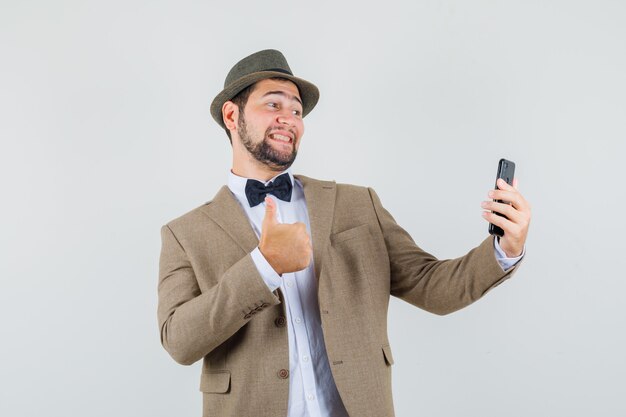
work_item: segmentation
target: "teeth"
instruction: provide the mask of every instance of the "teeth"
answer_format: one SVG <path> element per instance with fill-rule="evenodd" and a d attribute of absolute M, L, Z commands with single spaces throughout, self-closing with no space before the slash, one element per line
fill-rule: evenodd
<path fill-rule="evenodd" d="M 290 138 L 289 137 L 278 134 L 273 134 L 269 136 L 272 137 L 272 138 L 286 142 L 289 142 L 290 140 Z"/>

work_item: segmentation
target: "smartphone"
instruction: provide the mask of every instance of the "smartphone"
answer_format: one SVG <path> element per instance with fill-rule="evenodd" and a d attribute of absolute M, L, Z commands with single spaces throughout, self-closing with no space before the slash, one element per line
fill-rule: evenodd
<path fill-rule="evenodd" d="M 515 168 L 515 163 L 503 158 L 499 161 L 497 173 L 495 189 L 499 189 L 497 185 L 497 180 L 500 178 L 504 179 L 509 185 L 512 185 L 514 176 Z M 491 223 L 489 225 L 489 233 L 496 236 L 501 237 L 504 235 L 503 229 Z M 511 203 L 500 200 L 493 200 L 499 203 L 505 203 L 509 204 Z M 506 218 L 507 217 L 497 212 L 493 212 L 498 215 Z"/>

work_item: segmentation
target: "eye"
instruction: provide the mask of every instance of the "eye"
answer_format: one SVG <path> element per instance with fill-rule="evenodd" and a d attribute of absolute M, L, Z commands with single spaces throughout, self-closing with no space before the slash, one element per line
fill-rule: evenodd
<path fill-rule="evenodd" d="M 277 103 L 273 102 L 268 102 L 268 104 L 267 102 L 268 106 L 272 107 L 276 107 L 274 108 L 278 107 Z"/>
<path fill-rule="evenodd" d="M 296 116 L 301 116 L 302 112 L 299 110 L 293 110 L 293 114 Z"/>

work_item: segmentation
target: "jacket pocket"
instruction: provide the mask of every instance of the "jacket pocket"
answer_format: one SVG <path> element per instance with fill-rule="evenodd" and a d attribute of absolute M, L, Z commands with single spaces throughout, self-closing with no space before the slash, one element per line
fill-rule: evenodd
<path fill-rule="evenodd" d="M 217 372 L 204 372 L 201 374 L 200 391 L 206 393 L 227 393 L 230 388 L 230 384 L 231 376 L 230 371 L 221 371 Z"/>
<path fill-rule="evenodd" d="M 390 366 L 394 364 L 393 355 L 392 357 L 391 349 L 389 345 L 383 345 L 382 348 L 383 354 L 386 364 Z"/>
<path fill-rule="evenodd" d="M 361 225 L 331 235 L 330 239 L 331 239 L 332 244 L 336 244 L 343 241 L 354 238 L 358 236 L 364 236 L 369 237 L 369 224 L 361 224 Z"/>

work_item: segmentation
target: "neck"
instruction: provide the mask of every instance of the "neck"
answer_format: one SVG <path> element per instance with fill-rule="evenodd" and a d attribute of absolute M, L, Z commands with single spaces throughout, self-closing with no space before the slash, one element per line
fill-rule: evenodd
<path fill-rule="evenodd" d="M 242 162 L 233 160 L 233 164 L 231 170 L 235 175 L 246 178 L 250 178 L 260 180 L 266 182 L 281 172 L 286 170 L 286 168 L 282 168 L 277 170 L 273 169 L 268 166 L 257 161 L 251 158 L 243 164 Z"/>

